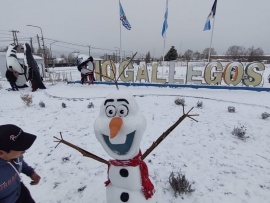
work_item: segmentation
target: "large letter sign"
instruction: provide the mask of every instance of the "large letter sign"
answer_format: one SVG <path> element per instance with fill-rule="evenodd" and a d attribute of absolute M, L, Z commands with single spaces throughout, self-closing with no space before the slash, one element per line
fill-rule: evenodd
<path fill-rule="evenodd" d="M 219 62 L 210 62 L 212 63 L 208 63 L 205 69 L 204 76 L 205 82 L 210 85 L 212 84 L 213 85 L 221 84 L 221 81 L 223 73 L 222 74 L 223 69 L 222 64 Z M 215 71 L 213 70 L 214 68 L 215 70 Z"/>
<path fill-rule="evenodd" d="M 149 78 L 147 69 L 145 65 L 143 64 L 141 68 L 138 68 L 137 77 L 136 76 L 136 81 L 140 81 L 140 83 L 142 79 L 143 80 L 146 82 L 149 82 Z"/>
<path fill-rule="evenodd" d="M 175 71 L 175 62 L 170 62 L 168 77 L 168 83 L 172 84 L 176 83 L 189 84 L 202 84 L 203 78 L 207 85 L 220 85 L 223 78 L 225 84 L 234 86 L 238 85 L 242 82 L 245 86 L 252 86 L 254 87 L 260 85 L 262 82 L 262 75 L 265 68 L 265 64 L 258 62 L 249 63 L 245 68 L 242 63 L 238 62 L 231 62 L 227 64 L 224 68 L 220 62 L 211 62 L 206 65 L 205 68 L 202 65 L 197 67 L 192 64 L 187 68 L 186 77 L 186 82 L 184 82 L 184 79 L 174 79 Z M 101 74 L 100 69 L 96 68 L 96 80 L 101 82 L 102 78 L 106 81 L 110 81 L 114 79 L 114 74 L 119 75 L 122 82 L 134 82 L 134 77 L 136 81 L 145 82 L 149 82 L 149 77 L 148 73 L 147 66 L 143 65 L 140 67 L 138 67 L 138 73 L 134 72 L 134 67 L 129 61 L 125 61 L 121 63 L 118 69 L 116 67 L 114 62 L 110 61 L 104 61 L 101 67 Z M 152 64 L 151 79 L 151 83 L 158 83 L 165 84 L 167 79 L 162 78 L 158 78 L 158 66 L 157 62 Z M 124 70 L 124 69 L 129 62 L 129 66 Z M 98 68 L 99 64 L 95 63 Z M 204 76 L 201 75 L 204 71 Z"/>
<path fill-rule="evenodd" d="M 195 70 L 193 65 L 189 65 L 187 70 L 186 79 L 186 83 L 197 84 L 202 84 L 202 70 Z M 200 77 L 200 80 L 197 80 L 193 78 L 193 76 L 198 77 Z"/>
<path fill-rule="evenodd" d="M 152 75 L 151 80 L 152 78 L 152 83 L 164 83 L 162 84 L 166 83 L 166 79 L 160 79 L 157 77 L 157 73 L 158 67 L 157 63 L 153 63 L 155 64 L 152 64 Z"/>
<path fill-rule="evenodd" d="M 244 72 L 244 67 L 242 63 L 238 62 L 234 62 L 227 64 L 225 67 L 223 75 L 224 81 L 227 85 L 231 85 L 231 84 L 235 86 L 239 84 L 242 80 Z"/>
<path fill-rule="evenodd" d="M 119 70 L 119 74 L 121 74 L 120 77 L 121 81 L 126 82 L 133 82 L 134 78 L 134 68 L 131 62 L 130 64 L 129 61 L 123 61 L 120 65 Z M 124 71 L 124 68 L 128 65 L 128 66 Z M 133 70 L 130 70 L 131 68 Z M 123 74 L 120 73 L 124 72 L 123 73 Z M 127 70 L 128 68 L 129 70 Z M 128 64 L 129 63 L 129 66 Z"/>
<path fill-rule="evenodd" d="M 105 61 L 102 65 L 102 76 L 106 76 L 107 77 L 102 77 L 104 80 L 108 82 L 113 80 L 114 78 L 114 74 L 112 73 L 116 71 L 116 69 L 115 64 L 113 62 L 109 61 Z M 109 70 L 108 72 L 108 68 L 109 66 Z"/>
<path fill-rule="evenodd" d="M 247 86 L 258 86 L 262 81 L 262 75 L 259 73 L 255 72 L 254 68 L 255 69 L 258 71 L 264 71 L 265 69 L 265 65 L 261 63 L 257 62 L 259 63 L 251 63 L 246 66 L 245 72 L 247 76 L 247 78 L 243 80 L 243 83 Z"/>

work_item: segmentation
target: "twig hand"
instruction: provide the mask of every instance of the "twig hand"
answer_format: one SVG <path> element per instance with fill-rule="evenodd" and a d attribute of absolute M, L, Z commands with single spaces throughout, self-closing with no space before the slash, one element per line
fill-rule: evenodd
<path fill-rule="evenodd" d="M 58 142 L 58 143 L 55 148 L 58 147 L 59 144 L 62 143 L 70 147 L 75 149 L 81 153 L 82 155 L 96 160 L 102 163 L 104 163 L 108 165 L 108 161 L 105 160 L 97 156 L 96 155 L 89 152 L 69 142 L 63 139 L 62 133 L 60 131 L 60 134 L 61 138 L 55 137 L 54 135 L 54 138 L 58 140 L 54 141 L 54 142 Z"/>

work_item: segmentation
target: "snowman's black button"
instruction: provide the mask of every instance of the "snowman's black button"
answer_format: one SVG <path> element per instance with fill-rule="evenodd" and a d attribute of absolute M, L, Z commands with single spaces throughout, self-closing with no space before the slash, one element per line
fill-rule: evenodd
<path fill-rule="evenodd" d="M 129 173 L 127 169 L 121 169 L 120 171 L 120 175 L 123 177 L 128 177 L 129 175 Z"/>
<path fill-rule="evenodd" d="M 123 202 L 127 202 L 129 199 L 129 194 L 125 192 L 123 192 L 120 197 L 121 201 Z"/>

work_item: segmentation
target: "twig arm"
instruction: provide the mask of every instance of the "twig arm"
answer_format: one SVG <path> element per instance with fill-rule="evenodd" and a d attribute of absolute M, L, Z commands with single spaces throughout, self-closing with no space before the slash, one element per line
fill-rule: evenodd
<path fill-rule="evenodd" d="M 198 116 L 198 114 L 196 114 L 192 115 L 188 114 L 193 108 L 192 108 L 188 111 L 189 112 L 185 114 L 185 113 L 169 128 L 154 142 L 153 143 L 146 151 L 142 156 L 142 160 L 146 158 L 162 141 L 179 125 L 184 119 L 188 117 L 189 118 L 197 122 L 199 122 L 193 118 L 191 117 L 196 116 Z M 184 111 L 184 106 L 183 108 L 183 113 Z"/>
<path fill-rule="evenodd" d="M 131 58 L 126 66 L 124 67 L 122 71 L 119 75 L 116 81 L 118 81 L 120 77 L 124 72 L 125 70 L 129 65 L 136 55 L 138 53 L 136 52 Z"/>
<path fill-rule="evenodd" d="M 62 143 L 72 148 L 73 148 L 78 151 L 84 156 L 94 159 L 100 162 L 108 165 L 108 161 L 105 160 L 100 157 L 96 156 L 96 155 L 89 152 L 69 142 L 63 139 L 61 132 L 60 133 L 61 138 L 55 137 L 55 136 L 53 137 L 57 140 L 54 142 L 58 142 L 58 143 L 55 148 L 61 143 Z"/>

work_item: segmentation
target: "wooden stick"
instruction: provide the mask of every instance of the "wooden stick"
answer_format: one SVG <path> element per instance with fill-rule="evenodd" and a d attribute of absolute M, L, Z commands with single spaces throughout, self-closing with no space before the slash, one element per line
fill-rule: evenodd
<path fill-rule="evenodd" d="M 114 69 L 115 67 L 115 71 L 116 69 L 115 64 L 112 64 L 112 60 L 110 58 L 111 69 L 113 73 L 114 77 L 114 79 L 113 80 L 116 86 L 117 90 L 119 90 L 119 89 L 116 77 L 116 70 L 115 72 Z"/>
<path fill-rule="evenodd" d="M 82 155 L 96 160 L 100 162 L 108 165 L 109 164 L 108 161 L 105 160 L 97 156 L 96 155 L 89 152 L 77 146 L 76 146 L 73 144 L 63 139 L 62 135 L 61 131 L 60 134 L 61 138 L 58 138 L 54 136 L 55 140 L 56 139 L 58 140 L 54 142 L 58 142 L 58 143 L 55 148 L 58 147 L 59 144 L 62 143 L 70 147 L 75 149 L 81 153 Z"/>
<path fill-rule="evenodd" d="M 188 117 L 189 118 L 197 122 L 198 122 L 198 121 L 191 117 L 196 116 L 198 116 L 198 114 L 191 115 L 187 114 L 194 108 L 192 108 L 188 111 L 189 112 L 185 114 L 184 111 L 184 105 L 183 107 L 183 112 L 184 114 L 169 128 L 154 142 L 153 143 L 146 151 L 142 156 L 141 158 L 142 160 L 146 158 L 162 141 L 179 125 L 184 119 Z"/>
<path fill-rule="evenodd" d="M 119 90 L 118 84 L 117 80 L 118 81 L 120 77 L 124 72 L 125 70 L 129 65 L 136 55 L 138 53 L 136 52 L 129 61 L 127 65 L 122 69 L 124 70 L 120 73 L 119 74 L 118 78 L 116 80 L 116 73 L 113 68 L 114 65 L 112 64 L 112 60 L 110 59 L 111 66 L 114 77 L 114 79 L 111 78 L 100 73 L 96 72 L 94 73 L 101 75 L 99 76 L 104 77 L 108 79 L 113 80 L 116 86 L 117 90 Z"/>
<path fill-rule="evenodd" d="M 129 63 L 124 67 L 122 72 L 120 73 L 118 79 L 117 77 L 117 82 L 118 80 L 122 74 L 123 74 L 125 70 L 129 65 L 136 55 L 138 53 L 136 52 L 129 61 Z"/>

